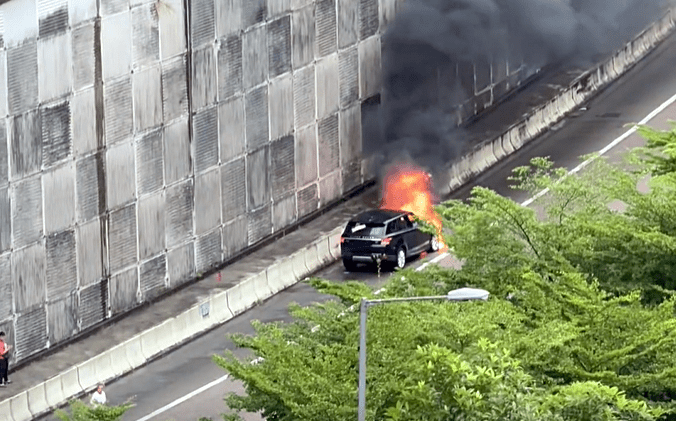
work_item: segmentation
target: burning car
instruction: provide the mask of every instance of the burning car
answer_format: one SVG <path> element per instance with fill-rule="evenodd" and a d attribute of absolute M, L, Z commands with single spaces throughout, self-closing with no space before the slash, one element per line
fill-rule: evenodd
<path fill-rule="evenodd" d="M 359 263 L 379 263 L 400 268 L 404 267 L 409 257 L 416 256 L 426 251 L 436 251 L 441 247 L 437 236 L 428 234 L 421 231 L 411 212 L 382 209 L 365 211 L 356 216 L 349 221 L 341 237 L 341 257 L 346 270 L 351 271 L 355 270 Z"/>

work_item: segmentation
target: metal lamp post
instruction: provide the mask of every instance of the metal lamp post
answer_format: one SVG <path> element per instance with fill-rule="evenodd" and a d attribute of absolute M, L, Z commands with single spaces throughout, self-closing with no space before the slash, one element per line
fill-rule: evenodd
<path fill-rule="evenodd" d="M 446 296 L 413 297 L 371 300 L 362 299 L 360 305 L 360 335 L 359 358 L 358 408 L 358 421 L 365 421 L 366 411 L 366 402 L 365 398 L 366 386 L 366 337 L 367 311 L 369 307 L 382 304 L 422 301 L 457 301 L 480 300 L 486 301 L 489 296 L 489 292 L 481 289 L 467 288 L 461 288 L 449 292 Z"/>

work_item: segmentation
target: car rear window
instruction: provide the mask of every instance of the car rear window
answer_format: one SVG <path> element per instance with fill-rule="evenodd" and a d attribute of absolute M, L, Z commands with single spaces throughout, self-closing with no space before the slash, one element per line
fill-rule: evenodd
<path fill-rule="evenodd" d="M 384 224 L 365 224 L 350 222 L 347 226 L 344 232 L 343 236 L 348 237 L 381 237 L 385 236 L 386 228 Z"/>

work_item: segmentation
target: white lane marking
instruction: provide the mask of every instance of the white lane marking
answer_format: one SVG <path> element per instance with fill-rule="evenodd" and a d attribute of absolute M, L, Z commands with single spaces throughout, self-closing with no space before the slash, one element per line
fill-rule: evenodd
<path fill-rule="evenodd" d="M 142 418 L 136 421 L 147 421 L 160 414 L 223 382 L 228 379 L 229 375 L 226 375 L 208 384 L 161 408 Z M 647 123 L 676 101 L 676 94 L 654 110 L 638 123 L 638 125 L 643 125 Z M 623 141 L 631 135 L 636 132 L 636 125 L 602 149 L 598 152 L 598 156 L 603 155 Z M 451 254 L 444 252 L 433 259 L 416 268 L 416 271 L 423 271 L 428 265 L 437 263 Z M 520 205 L 527 206 L 540 197 L 549 192 L 548 188 L 539 192 L 534 196 L 528 199 Z M 573 174 L 579 171 L 596 158 L 590 158 L 580 164 L 567 174 Z M 379 290 L 377 293 L 383 291 Z"/>
<path fill-rule="evenodd" d="M 168 404 L 137 420 L 138 421 L 147 421 L 173 408 L 203 392 L 223 382 L 229 378 L 229 374 L 227 374 L 213 381 L 178 399 Z"/>
<path fill-rule="evenodd" d="M 447 257 L 450 254 L 447 252 L 445 252 L 441 254 L 435 257 L 435 258 L 428 262 L 426 262 L 414 270 L 418 271 L 421 271 L 425 269 L 428 265 L 437 263 Z"/>
<path fill-rule="evenodd" d="M 631 129 L 627 131 L 607 145 L 604 148 L 597 152 L 598 155 L 586 160 L 568 172 L 568 175 L 575 174 L 588 165 L 598 157 L 604 155 L 613 148 L 625 140 L 638 130 L 635 124 Z M 672 104 L 676 101 L 676 95 L 674 95 L 650 113 L 636 125 L 645 125 Z M 536 200 L 549 192 L 549 188 L 545 188 L 532 197 L 520 204 L 523 206 L 528 206 Z"/>

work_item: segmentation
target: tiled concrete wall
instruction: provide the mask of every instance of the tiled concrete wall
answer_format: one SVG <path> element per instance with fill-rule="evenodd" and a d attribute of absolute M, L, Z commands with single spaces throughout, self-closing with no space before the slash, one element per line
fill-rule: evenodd
<path fill-rule="evenodd" d="M 186 281 L 323 206 L 363 182 L 361 149 L 361 102 L 380 93 L 381 34 L 402 0 L 101 0 L 98 9 L 96 0 L 11 0 L 0 5 L 0 329 L 8 331 L 19 361 L 76 335 L 110 317 L 130 309 Z"/>

